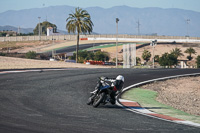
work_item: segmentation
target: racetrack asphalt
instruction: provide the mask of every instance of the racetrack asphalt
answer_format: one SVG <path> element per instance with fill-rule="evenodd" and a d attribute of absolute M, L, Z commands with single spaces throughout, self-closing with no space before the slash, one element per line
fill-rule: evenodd
<path fill-rule="evenodd" d="M 93 46 L 97 46 L 111 44 L 115 44 L 116 42 L 104 42 L 102 43 L 97 43 L 83 44 L 79 45 L 79 50 L 83 50 L 88 48 L 92 48 Z M 74 46 L 71 46 L 59 49 L 56 50 L 56 53 L 62 53 L 71 52 L 75 52 L 76 48 L 76 45 L 72 45 Z M 151 44 L 149 43 L 144 43 L 144 44 L 137 46 L 136 49 L 142 48 L 146 46 L 148 46 Z M 159 43 L 156 45 L 165 44 L 174 44 L 172 43 Z M 125 44 L 130 43 L 134 43 L 132 42 L 117 42 L 119 43 L 127 43 Z M 50 56 L 52 53 L 52 51 L 47 51 L 49 52 L 43 52 L 45 53 L 49 53 Z"/>
<path fill-rule="evenodd" d="M 89 96 L 89 92 L 93 90 L 96 84 L 97 77 L 101 76 L 105 76 L 113 78 L 120 74 L 125 77 L 125 87 L 129 86 L 133 84 L 147 80 L 163 77 L 184 74 L 195 73 L 199 73 L 200 69 L 76 69 L 68 68 L 70 69 L 59 71 L 46 71 L 22 73 L 2 74 L 0 76 L 0 133 L 100 133 L 98 132 L 109 133 L 113 132 L 118 133 L 134 133 L 159 132 L 166 133 L 170 132 L 177 133 L 195 133 L 200 132 L 200 128 L 193 127 L 164 121 L 127 111 L 115 105 L 108 104 L 103 106 L 103 105 L 96 108 L 86 105 L 87 100 Z"/>
<path fill-rule="evenodd" d="M 84 44 L 79 45 L 79 50 L 83 50 L 88 48 L 92 48 L 93 46 L 97 46 L 111 44 L 115 44 L 116 42 L 106 42 L 108 43 L 105 42 L 103 43 L 98 43 Z M 74 46 L 70 46 L 65 48 L 58 49 L 57 48 L 56 53 L 60 53 L 73 52 L 76 50 L 76 45 L 72 45 Z M 151 43 L 147 43 L 136 47 L 136 49 L 138 49 L 149 45 Z M 45 53 L 49 53 L 51 56 L 52 52 L 53 51 L 49 51 L 47 52 L 43 52 Z M 128 42 L 117 42 L 119 43 L 130 43 Z"/>

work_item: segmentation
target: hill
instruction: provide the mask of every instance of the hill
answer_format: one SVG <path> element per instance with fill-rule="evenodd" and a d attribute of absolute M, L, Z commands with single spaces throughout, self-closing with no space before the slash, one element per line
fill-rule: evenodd
<path fill-rule="evenodd" d="M 138 34 L 138 28 L 137 22 L 139 19 L 140 25 L 140 33 L 145 35 L 146 34 L 170 35 L 173 36 L 183 36 L 187 35 L 187 26 L 188 26 L 189 36 L 200 36 L 200 12 L 198 12 L 187 10 L 172 8 L 168 9 L 156 8 L 152 7 L 148 8 L 137 8 L 125 6 L 115 6 L 117 7 L 107 8 L 108 9 L 98 7 L 94 7 L 84 8 L 86 10 L 91 14 L 91 17 L 94 24 L 94 32 L 102 34 L 116 34 L 116 24 L 115 19 L 118 18 L 120 19 L 119 24 L 119 34 Z M 65 26 L 66 28 L 66 19 L 70 13 L 74 12 L 75 7 L 67 6 L 49 6 L 51 7 L 27 9 L 16 11 L 12 10 L 0 13 L 0 25 L 11 25 L 17 27 L 19 26 L 25 28 L 34 28 L 37 24 L 39 22 L 38 18 L 40 15 L 42 21 L 46 20 L 57 25 L 58 29 L 66 31 Z M 190 19 L 189 24 L 187 25 L 186 19 Z"/>

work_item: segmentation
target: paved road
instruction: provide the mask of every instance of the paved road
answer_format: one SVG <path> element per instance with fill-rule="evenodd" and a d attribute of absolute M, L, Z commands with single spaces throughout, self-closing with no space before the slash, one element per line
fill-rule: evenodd
<path fill-rule="evenodd" d="M 107 133 L 132 133 L 159 132 L 166 133 L 171 132 L 176 133 L 195 133 L 200 132 L 200 128 L 197 128 L 164 121 L 133 113 L 125 110 L 117 106 L 110 105 L 110 104 L 96 108 L 86 105 L 86 102 L 89 96 L 89 92 L 92 91 L 96 83 L 98 76 L 116 77 L 119 73 L 125 76 L 125 86 L 128 86 L 134 83 L 155 78 L 174 75 L 192 73 L 200 72 L 198 69 L 194 70 L 190 69 L 186 70 L 170 69 L 157 69 L 153 70 L 149 69 L 78 69 L 69 69 L 62 71 L 47 71 L 22 73 L 8 74 L 0 74 L 0 133 L 100 133 L 98 132 Z"/>
<path fill-rule="evenodd" d="M 101 45 L 112 44 L 116 42 L 109 42 L 107 43 L 97 43 L 87 44 L 83 44 L 79 45 L 79 50 L 82 50 L 93 47 L 94 46 L 100 46 Z M 61 53 L 72 52 L 76 51 L 76 45 L 72 45 L 74 46 L 71 46 L 57 50 L 56 49 L 56 53 Z M 47 52 L 50 54 L 51 54 L 51 52 Z"/>
<path fill-rule="evenodd" d="M 98 43 L 84 44 L 79 45 L 79 50 L 82 50 L 93 47 L 93 46 L 97 46 L 110 44 L 114 44 L 117 42 L 106 42 L 108 43 L 105 42 L 103 43 Z M 71 46 L 57 50 L 56 49 L 56 53 L 61 53 L 72 52 L 76 51 L 76 45 L 72 45 L 74 46 Z M 139 48 L 149 45 L 149 43 L 145 43 L 147 44 L 144 44 L 140 46 L 136 47 Z M 50 54 L 51 54 L 51 52 L 47 52 Z M 118 42 L 121 43 L 125 43 L 123 42 Z M 126 43 L 128 43 L 127 41 Z M 133 43 L 132 41 L 131 43 Z"/>
<path fill-rule="evenodd" d="M 93 46 L 97 46 L 110 44 L 114 44 L 117 42 L 106 42 L 108 43 L 105 42 L 103 43 L 97 43 L 87 44 L 83 44 L 79 45 L 79 50 L 82 50 L 93 47 Z M 56 53 L 61 53 L 72 52 L 76 51 L 76 45 L 72 45 L 74 46 L 70 46 L 62 49 L 56 50 Z M 142 48 L 146 46 L 149 46 L 150 44 L 151 43 L 146 43 L 142 45 L 136 47 L 136 49 Z M 161 45 L 166 44 L 174 44 L 172 43 L 158 43 L 158 45 L 163 44 Z M 53 53 L 51 52 L 47 52 L 51 55 Z M 118 42 L 121 43 L 129 43 L 127 42 Z M 129 42 L 132 43 L 134 42 Z"/>

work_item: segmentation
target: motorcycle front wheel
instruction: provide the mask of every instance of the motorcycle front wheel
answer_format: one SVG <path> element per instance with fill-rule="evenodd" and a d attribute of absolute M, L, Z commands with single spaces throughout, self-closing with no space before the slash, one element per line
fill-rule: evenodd
<path fill-rule="evenodd" d="M 94 99 L 93 103 L 93 107 L 98 107 L 99 105 L 103 100 L 106 94 L 104 93 L 106 92 L 102 92 L 102 93 L 96 95 L 96 97 Z"/>
<path fill-rule="evenodd" d="M 93 103 L 93 100 L 95 96 L 93 93 L 89 98 L 87 102 L 87 105 L 89 105 Z"/>

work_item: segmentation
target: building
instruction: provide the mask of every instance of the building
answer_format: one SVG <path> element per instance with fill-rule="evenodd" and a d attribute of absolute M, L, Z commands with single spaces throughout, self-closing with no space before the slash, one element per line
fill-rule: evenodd
<path fill-rule="evenodd" d="M 47 27 L 47 36 L 60 35 L 62 35 L 58 32 L 56 32 L 56 28 L 54 31 L 53 27 Z"/>

